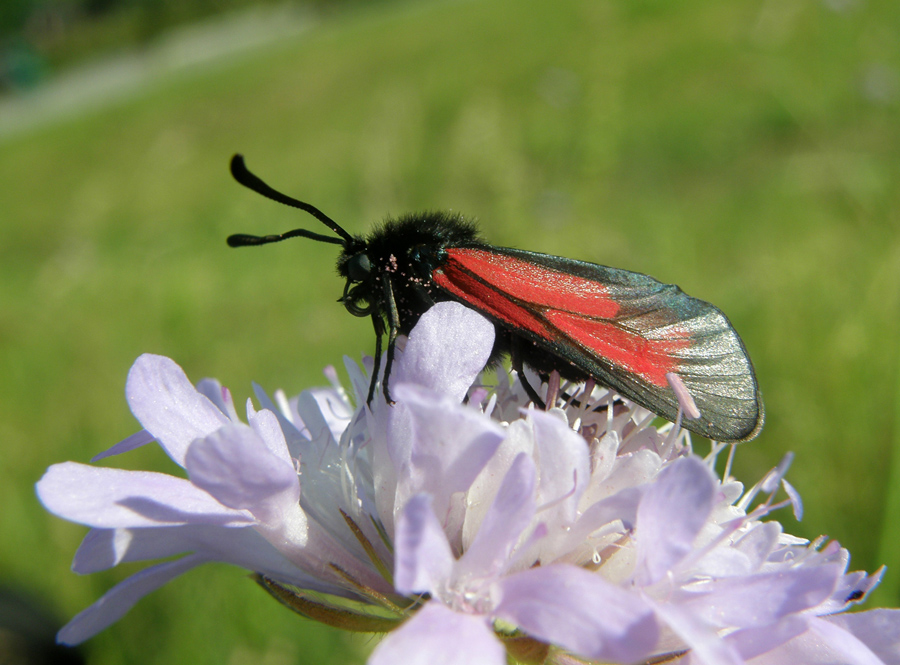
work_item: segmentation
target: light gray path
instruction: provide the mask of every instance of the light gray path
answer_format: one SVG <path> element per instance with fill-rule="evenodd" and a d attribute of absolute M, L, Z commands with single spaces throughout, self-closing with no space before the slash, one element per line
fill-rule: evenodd
<path fill-rule="evenodd" d="M 171 74 L 224 61 L 236 54 L 294 36 L 310 28 L 315 22 L 310 14 L 301 12 L 291 5 L 259 7 L 218 16 L 205 22 L 177 28 L 163 34 L 148 46 L 74 67 L 32 90 L 0 98 L 0 142 L 42 126 L 97 109 L 131 97 Z"/>

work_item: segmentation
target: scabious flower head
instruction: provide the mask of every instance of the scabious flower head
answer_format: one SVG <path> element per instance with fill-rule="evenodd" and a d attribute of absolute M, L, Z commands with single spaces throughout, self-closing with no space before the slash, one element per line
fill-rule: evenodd
<path fill-rule="evenodd" d="M 719 446 L 704 458 L 693 453 L 688 436 L 669 423 L 655 427 L 653 414 L 593 384 L 563 387 L 548 411 L 530 406 L 518 378 L 501 371 L 491 388 L 480 374 L 493 346 L 493 325 L 460 305 L 442 302 L 424 314 L 395 361 L 391 384 L 394 406 L 378 398 L 366 406 L 369 377 L 349 360 L 350 397 L 329 368 L 331 387 L 305 391 L 293 399 L 256 389 L 259 411 L 247 400 L 247 424 L 241 422 L 228 391 L 209 379 L 194 387 L 173 360 L 143 355 L 129 373 L 125 395 L 144 429 L 98 457 L 108 457 L 156 441 L 187 477 L 66 463 L 52 466 L 38 484 L 38 495 L 50 512 L 92 527 L 75 556 L 74 570 L 86 574 L 121 563 L 181 556 L 149 567 L 119 584 L 63 628 L 58 639 L 73 645 L 113 624 L 143 596 L 199 564 L 221 560 L 249 569 L 272 596 L 307 617 L 352 630 L 388 633 L 369 658 L 372 665 L 400 662 L 501 665 L 510 657 L 529 662 L 678 662 L 711 664 L 828 663 L 900 663 L 900 613 L 894 609 L 841 614 L 866 596 L 881 574 L 848 573 L 849 554 L 834 541 L 808 542 L 783 533 L 779 523 L 762 519 L 788 503 L 800 510 L 799 496 L 783 479 L 786 462 L 749 490 L 726 475 L 722 481 L 713 473 Z M 781 486 L 789 500 L 774 502 Z"/>

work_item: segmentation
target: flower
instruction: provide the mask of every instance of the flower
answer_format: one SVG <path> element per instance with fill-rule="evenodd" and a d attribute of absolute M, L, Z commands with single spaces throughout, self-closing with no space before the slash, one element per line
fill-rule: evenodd
<path fill-rule="evenodd" d="M 229 391 L 207 379 L 194 388 L 173 360 L 144 355 L 132 367 L 125 390 L 130 405 L 144 429 L 98 457 L 120 454 L 155 440 L 185 472 L 186 478 L 69 463 L 52 466 L 36 488 L 48 511 L 92 527 L 75 556 L 75 572 L 94 572 L 124 562 L 184 555 L 150 567 L 120 583 L 61 630 L 59 640 L 71 644 L 85 640 L 115 622 L 143 596 L 187 570 L 209 561 L 224 561 L 249 569 L 272 595 L 302 615 L 349 629 L 388 633 L 371 655 L 370 663 L 421 662 L 503 664 L 508 655 L 532 662 L 661 662 L 760 664 L 796 662 L 900 663 L 900 611 L 840 612 L 863 600 L 881 576 L 847 572 L 850 555 L 835 542 L 808 542 L 786 534 L 768 514 L 789 504 L 800 512 L 799 496 L 784 479 L 789 458 L 749 491 L 727 475 L 721 481 L 713 472 L 720 445 L 704 458 L 693 453 L 688 436 L 669 423 L 653 427 L 653 414 L 593 384 L 561 387 L 555 407 L 543 412 L 529 405 L 519 378 L 498 369 L 497 386 L 488 388 L 481 373 L 493 347 L 493 325 L 459 304 L 440 303 L 424 314 L 395 360 L 391 383 L 394 406 L 378 398 L 366 406 L 369 378 L 348 360 L 352 399 L 329 368 L 330 388 L 308 390 L 292 400 L 256 389 L 259 411 L 247 400 L 247 425 L 240 422 Z M 774 502 L 781 487 L 789 499 Z"/>

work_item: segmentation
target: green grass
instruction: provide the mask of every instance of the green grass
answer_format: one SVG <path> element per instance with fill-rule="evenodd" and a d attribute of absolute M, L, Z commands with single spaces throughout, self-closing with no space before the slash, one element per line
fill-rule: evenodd
<path fill-rule="evenodd" d="M 452 208 L 478 217 L 488 240 L 646 272 L 720 306 L 740 331 L 755 362 L 768 409 L 762 437 L 738 450 L 736 474 L 752 484 L 789 449 L 798 455 L 789 478 L 806 499 L 807 517 L 798 525 L 785 514 L 788 531 L 811 537 L 825 532 L 852 549 L 854 569 L 891 565 L 879 600 L 900 604 L 900 499 L 888 489 L 900 482 L 898 418 L 900 375 L 900 134 L 896 35 L 900 6 L 888 2 L 852 3 L 841 13 L 822 3 L 697 0 L 632 2 L 475 0 L 466 2 L 384 4 L 335 15 L 298 38 L 214 66 L 175 73 L 131 100 L 0 142 L 0 498 L 0 576 L 25 583 L 68 618 L 129 571 L 77 578 L 67 568 L 84 529 L 44 514 L 31 488 L 48 464 L 67 459 L 84 461 L 137 429 L 123 398 L 124 378 L 133 359 L 146 350 L 174 357 L 194 380 L 213 374 L 234 390 L 238 403 L 250 395 L 250 381 L 293 392 L 321 381 L 321 365 L 373 350 L 372 329 L 334 303 L 343 288 L 333 273 L 334 248 L 300 240 L 264 249 L 231 251 L 223 241 L 230 232 L 275 233 L 316 221 L 264 200 L 231 182 L 226 163 L 236 150 L 274 186 L 317 205 L 355 233 L 386 215 L 427 208 Z M 87 645 L 92 663 L 354 662 L 370 646 L 293 618 L 234 569 L 207 566 L 143 600 L 123 621 Z M 142 449 L 115 464 L 172 470 L 162 455 Z"/>

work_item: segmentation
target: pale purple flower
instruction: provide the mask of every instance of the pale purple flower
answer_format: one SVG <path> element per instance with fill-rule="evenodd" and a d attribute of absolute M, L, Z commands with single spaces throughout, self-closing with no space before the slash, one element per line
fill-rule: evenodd
<path fill-rule="evenodd" d="M 37 488 L 47 509 L 92 528 L 75 557 L 74 569 L 84 574 L 123 562 L 182 556 L 148 568 L 118 585 L 61 630 L 60 641 L 78 643 L 112 624 L 145 595 L 186 570 L 208 561 L 226 561 L 253 571 L 271 594 L 305 615 L 352 630 L 388 631 L 369 663 L 506 663 L 507 654 L 537 662 L 638 662 L 669 658 L 703 664 L 900 663 L 900 612 L 887 609 L 844 615 L 840 612 L 863 600 L 881 576 L 846 572 L 850 555 L 835 542 L 807 542 L 783 533 L 777 521 L 762 521 L 775 509 L 791 505 L 800 513 L 799 494 L 784 480 L 789 458 L 752 489 L 712 473 L 720 446 L 703 459 L 692 452 L 688 436 L 670 424 L 653 427 L 653 414 L 595 386 L 564 386 L 555 408 L 543 412 L 530 407 L 518 378 L 501 371 L 493 389 L 479 376 L 493 345 L 493 326 L 456 303 L 441 303 L 424 315 L 397 356 L 391 380 L 392 407 L 379 398 L 365 406 L 369 377 L 354 362 L 345 363 L 353 391 L 348 395 L 329 369 L 330 388 L 310 390 L 293 399 L 256 390 L 260 411 L 247 404 L 247 425 L 241 423 L 228 391 L 209 379 L 194 388 L 172 360 L 142 355 L 129 373 L 126 397 L 144 429 L 101 455 L 119 454 L 155 440 L 186 473 L 187 478 L 67 463 L 51 467 Z M 352 610 L 338 615 L 328 597 L 339 597 Z M 782 487 L 788 500 L 774 502 Z"/>
<path fill-rule="evenodd" d="M 506 656 L 493 650 L 484 651 L 480 647 L 492 634 L 492 619 L 503 618 L 533 637 L 560 645 L 589 658 L 631 662 L 649 652 L 656 643 L 657 634 L 651 611 L 635 596 L 587 570 L 568 564 L 556 564 L 509 572 L 516 567 L 511 555 L 536 516 L 536 470 L 531 456 L 519 452 L 502 481 L 471 545 L 459 559 L 455 558 L 442 524 L 438 520 L 429 494 L 418 494 L 408 501 L 399 520 L 395 542 L 395 587 L 404 594 L 429 593 L 433 599 L 426 606 L 449 608 L 460 614 L 473 643 L 456 645 L 454 657 L 461 663 L 479 662 L 503 664 Z M 443 638 L 439 626 L 446 612 L 435 610 L 417 613 L 401 630 L 388 636 L 376 650 L 370 662 L 375 665 L 405 661 L 406 641 L 414 637 L 424 653 L 440 653 Z"/>

